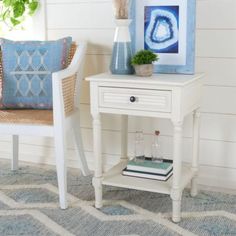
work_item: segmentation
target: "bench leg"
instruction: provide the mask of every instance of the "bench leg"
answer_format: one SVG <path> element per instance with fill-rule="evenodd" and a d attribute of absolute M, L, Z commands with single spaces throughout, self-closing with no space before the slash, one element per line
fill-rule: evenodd
<path fill-rule="evenodd" d="M 19 148 L 19 136 L 17 135 L 13 135 L 12 138 L 12 155 L 11 168 L 13 171 L 18 170 L 18 164 Z"/>

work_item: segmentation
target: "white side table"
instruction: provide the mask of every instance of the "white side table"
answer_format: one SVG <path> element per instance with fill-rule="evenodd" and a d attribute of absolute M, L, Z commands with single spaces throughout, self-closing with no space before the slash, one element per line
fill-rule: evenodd
<path fill-rule="evenodd" d="M 91 113 L 93 118 L 94 151 L 95 163 L 95 174 L 93 180 L 93 185 L 95 189 L 95 204 L 96 208 L 102 208 L 102 185 L 107 185 L 147 191 L 168 194 L 171 196 L 173 203 L 173 210 L 172 221 L 179 222 L 181 218 L 181 203 L 182 193 L 187 184 L 192 180 L 191 191 L 191 196 L 197 195 L 197 185 L 196 181 L 198 169 L 199 129 L 199 121 L 200 115 L 199 111 L 202 88 L 202 80 L 203 74 L 189 75 L 174 75 L 160 74 L 147 78 L 138 77 L 131 75 L 113 75 L 106 73 L 85 78 L 90 82 Z M 128 161 L 127 154 L 127 143 L 128 115 L 152 117 L 169 119 L 172 121 L 174 130 L 173 139 L 173 176 L 167 182 L 124 176 L 121 173 Z M 101 125 L 101 113 L 118 114 L 122 114 L 122 152 L 120 163 L 103 174 L 103 169 Z M 191 168 L 182 168 L 182 142 L 183 122 L 186 115 L 193 113 L 193 156 Z"/>

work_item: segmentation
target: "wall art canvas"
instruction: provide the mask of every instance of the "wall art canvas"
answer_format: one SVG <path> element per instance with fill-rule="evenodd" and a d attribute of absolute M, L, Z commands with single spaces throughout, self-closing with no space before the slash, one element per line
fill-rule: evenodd
<path fill-rule="evenodd" d="M 133 21 L 130 31 L 131 30 L 133 49 L 136 52 L 142 49 L 146 49 L 158 54 L 160 59 L 154 66 L 154 72 L 159 73 L 175 73 L 192 74 L 194 73 L 195 55 L 195 16 L 196 0 L 133 0 L 131 4 L 130 17 Z"/>

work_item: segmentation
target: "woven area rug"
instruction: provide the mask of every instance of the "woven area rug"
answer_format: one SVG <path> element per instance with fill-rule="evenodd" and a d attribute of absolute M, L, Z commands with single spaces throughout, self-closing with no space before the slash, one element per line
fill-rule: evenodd
<path fill-rule="evenodd" d="M 80 176 L 78 170 L 70 170 L 68 174 L 68 184 L 70 208 L 66 210 L 60 210 L 58 206 L 58 191 L 56 181 L 56 173 L 54 169 L 50 167 L 41 167 L 28 165 L 22 163 L 20 169 L 14 173 L 10 169 L 10 162 L 6 161 L 0 160 L 0 235 L 22 235 L 27 236 L 55 235 L 104 236 L 129 235 L 152 236 L 161 235 L 165 236 L 182 235 L 198 235 L 211 236 L 236 235 L 236 195 L 206 191 L 201 191 L 198 196 L 194 198 L 190 197 L 189 192 L 185 191 L 183 196 L 182 209 L 183 210 L 181 223 L 177 224 L 172 223 L 170 218 L 171 214 L 171 201 L 169 197 L 165 195 L 110 187 L 104 187 L 104 207 L 100 210 L 94 209 L 94 192 L 91 183 L 91 176 L 87 177 Z"/>

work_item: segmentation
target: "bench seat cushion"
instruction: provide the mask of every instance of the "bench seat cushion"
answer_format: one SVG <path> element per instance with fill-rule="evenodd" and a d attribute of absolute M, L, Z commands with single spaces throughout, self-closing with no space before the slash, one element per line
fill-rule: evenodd
<path fill-rule="evenodd" d="M 33 110 L 27 109 L 29 110 L 0 110 L 0 123 L 3 123 L 24 124 L 51 125 L 53 125 L 53 112 L 50 110 Z"/>

